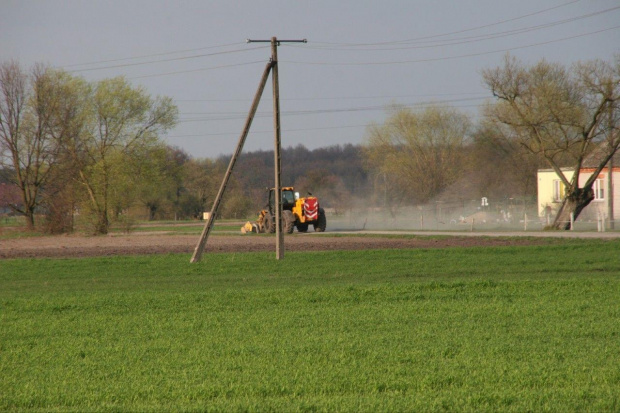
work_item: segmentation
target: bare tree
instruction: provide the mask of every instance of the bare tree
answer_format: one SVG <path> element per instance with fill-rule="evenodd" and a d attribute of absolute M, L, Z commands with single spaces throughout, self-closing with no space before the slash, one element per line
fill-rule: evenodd
<path fill-rule="evenodd" d="M 66 116 L 70 115 L 66 110 L 66 105 L 72 101 L 65 98 L 70 77 L 66 73 L 36 64 L 28 75 L 15 61 L 0 65 L 0 166 L 10 169 L 14 172 L 10 180 L 21 190 L 21 205 L 11 205 L 15 211 L 24 215 L 29 229 L 34 229 L 35 209 L 42 203 L 40 194 L 57 165 L 63 140 L 68 129 Z"/>
<path fill-rule="evenodd" d="M 483 79 L 498 101 L 484 109 L 486 118 L 503 130 L 505 135 L 532 153 L 541 156 L 556 173 L 566 187 L 566 196 L 553 224 L 555 228 L 569 228 L 569 217 L 572 212 L 576 218 L 594 198 L 593 185 L 599 174 L 616 152 L 620 144 L 620 56 L 616 56 L 614 64 L 598 60 L 576 64 L 570 69 L 543 61 L 529 67 L 508 56 L 503 67 L 483 71 Z M 579 187 L 579 176 L 585 160 L 595 149 L 599 153 L 594 173 Z M 564 166 L 569 166 L 573 173 L 570 180 L 565 172 Z"/>

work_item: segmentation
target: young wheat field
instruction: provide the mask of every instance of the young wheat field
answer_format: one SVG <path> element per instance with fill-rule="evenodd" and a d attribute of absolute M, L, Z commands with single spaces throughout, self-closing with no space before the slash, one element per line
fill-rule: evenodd
<path fill-rule="evenodd" d="M 69 259 L 17 259 L 0 261 L 0 411 L 296 411 L 620 411 L 620 241 L 571 240 L 536 246 L 286 253 L 285 259 L 277 262 L 272 253 L 206 254 L 200 264 L 189 264 L 188 254 L 171 255 Z"/>

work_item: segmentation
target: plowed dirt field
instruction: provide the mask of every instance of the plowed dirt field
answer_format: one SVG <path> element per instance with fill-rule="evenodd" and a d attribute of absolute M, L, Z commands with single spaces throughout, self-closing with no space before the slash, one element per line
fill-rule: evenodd
<path fill-rule="evenodd" d="M 17 258 L 56 257 L 81 257 L 178 253 L 192 253 L 199 239 L 196 235 L 141 234 L 137 233 L 128 235 L 88 236 L 71 235 L 31 237 L 0 240 L 0 259 Z M 362 236 L 336 236 L 328 234 L 308 234 L 285 235 L 285 251 L 359 250 L 368 249 L 399 249 L 521 245 L 543 244 L 549 241 L 544 239 L 452 236 L 448 237 L 393 237 L 366 235 Z M 206 246 L 206 253 L 275 251 L 275 236 L 237 235 L 211 235 Z"/>

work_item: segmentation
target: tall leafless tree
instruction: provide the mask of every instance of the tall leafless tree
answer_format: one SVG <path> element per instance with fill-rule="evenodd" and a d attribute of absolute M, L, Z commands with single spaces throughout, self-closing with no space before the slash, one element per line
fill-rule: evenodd
<path fill-rule="evenodd" d="M 12 170 L 11 180 L 21 191 L 21 205 L 12 205 L 13 209 L 26 217 L 28 229 L 34 228 L 36 208 L 41 204 L 41 191 L 50 177 L 57 163 L 66 129 L 62 116 L 66 115 L 62 110 L 63 100 L 62 96 L 69 78 L 65 73 L 53 70 L 42 65 L 35 65 L 29 73 L 25 72 L 17 62 L 9 62 L 0 65 L 0 166 Z M 70 101 L 64 99 L 65 104 Z"/>

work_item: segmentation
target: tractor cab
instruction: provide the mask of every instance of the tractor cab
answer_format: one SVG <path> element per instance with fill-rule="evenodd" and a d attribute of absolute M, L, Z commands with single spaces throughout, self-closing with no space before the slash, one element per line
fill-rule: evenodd
<path fill-rule="evenodd" d="M 292 211 L 294 207 L 299 196 L 294 190 L 292 187 L 284 187 L 281 191 L 282 200 L 281 202 L 282 206 L 282 210 L 287 210 Z M 269 201 L 268 208 L 269 206 L 269 211 L 273 216 L 275 213 L 275 189 L 273 188 L 269 190 Z"/>

